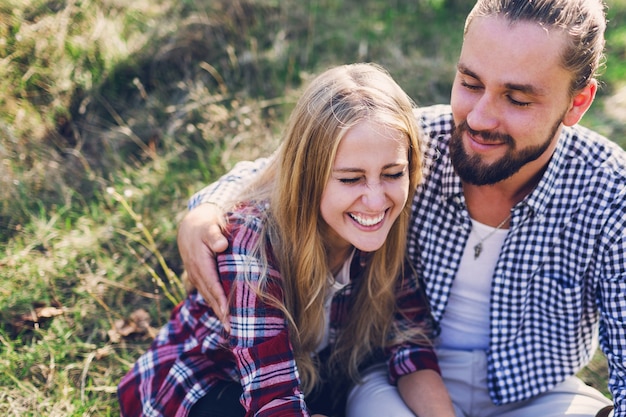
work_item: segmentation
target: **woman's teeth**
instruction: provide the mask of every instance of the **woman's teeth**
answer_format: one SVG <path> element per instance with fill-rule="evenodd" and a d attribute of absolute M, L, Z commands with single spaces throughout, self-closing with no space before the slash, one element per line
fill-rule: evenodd
<path fill-rule="evenodd" d="M 376 217 L 372 218 L 365 218 L 360 216 L 356 214 L 349 213 L 349 216 L 354 220 L 361 225 L 366 226 L 372 226 L 377 224 L 383 220 L 385 214 L 384 212 L 382 213 Z"/>

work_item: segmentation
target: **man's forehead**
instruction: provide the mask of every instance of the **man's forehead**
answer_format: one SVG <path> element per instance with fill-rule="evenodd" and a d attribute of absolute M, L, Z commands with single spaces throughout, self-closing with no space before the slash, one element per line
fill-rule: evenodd
<path fill-rule="evenodd" d="M 549 85 L 542 86 L 542 82 L 548 84 L 554 82 L 553 77 L 570 78 L 571 74 L 562 67 L 562 55 L 565 45 L 565 34 L 559 30 L 547 32 L 545 28 L 536 23 L 523 21 L 512 23 L 504 18 L 496 16 L 476 18 L 466 32 L 458 65 L 459 71 L 484 81 L 495 81 L 505 87 L 522 91 L 533 90 L 533 94 L 541 94 Z"/>

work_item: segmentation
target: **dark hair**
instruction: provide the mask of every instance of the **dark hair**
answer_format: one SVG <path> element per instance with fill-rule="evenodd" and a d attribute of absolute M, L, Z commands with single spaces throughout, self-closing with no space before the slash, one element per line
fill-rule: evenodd
<path fill-rule="evenodd" d="M 572 95 L 587 85 L 591 79 L 597 76 L 600 68 L 604 63 L 604 47 L 605 43 L 604 34 L 606 26 L 605 5 L 601 0 L 478 0 L 476 4 L 466 19 L 465 28 L 465 33 L 475 17 L 497 16 L 503 16 L 511 22 L 523 21 L 536 23 L 547 28 L 556 28 L 564 31 L 568 38 L 568 44 L 562 55 L 563 66 L 574 75 L 569 89 Z"/>

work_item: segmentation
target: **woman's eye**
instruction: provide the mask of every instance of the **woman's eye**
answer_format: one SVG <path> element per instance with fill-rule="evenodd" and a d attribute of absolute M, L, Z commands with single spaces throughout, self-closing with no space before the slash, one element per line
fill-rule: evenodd
<path fill-rule="evenodd" d="M 404 170 L 397 173 L 389 174 L 387 174 L 383 175 L 387 178 L 392 179 L 397 179 L 401 178 L 405 175 L 405 171 Z"/>
<path fill-rule="evenodd" d="M 360 178 L 340 178 L 338 179 L 341 183 L 348 184 L 354 184 L 360 181 L 362 179 Z"/>

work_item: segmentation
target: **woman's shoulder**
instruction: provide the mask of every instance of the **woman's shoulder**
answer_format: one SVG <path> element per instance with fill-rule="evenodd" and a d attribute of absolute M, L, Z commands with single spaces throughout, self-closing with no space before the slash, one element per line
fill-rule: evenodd
<path fill-rule="evenodd" d="M 248 202 L 239 204 L 227 213 L 224 231 L 229 243 L 229 250 L 240 250 L 256 246 L 261 236 L 263 228 L 266 222 L 269 206 L 267 202 Z"/>
<path fill-rule="evenodd" d="M 280 273 L 265 231 L 268 215 L 268 204 L 253 202 L 238 205 L 227 214 L 227 223 L 224 229 L 228 242 L 228 248 L 224 251 L 217 254 L 218 269 L 224 285 L 228 287 L 224 282 L 239 281 L 246 281 L 253 282 L 260 279 L 273 278 L 280 278 Z"/>

